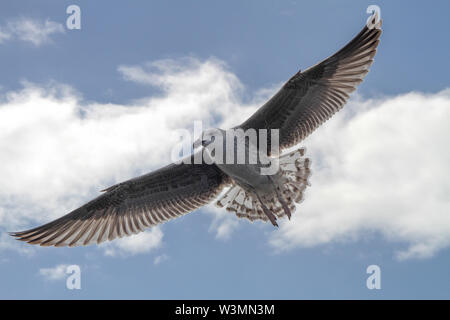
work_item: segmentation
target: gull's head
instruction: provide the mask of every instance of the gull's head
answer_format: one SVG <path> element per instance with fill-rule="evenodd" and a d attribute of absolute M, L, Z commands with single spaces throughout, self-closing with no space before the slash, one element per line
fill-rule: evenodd
<path fill-rule="evenodd" d="M 201 146 L 206 147 L 215 141 L 216 141 L 217 137 L 219 137 L 223 138 L 225 134 L 225 131 L 221 129 L 215 128 L 211 128 L 203 131 L 199 138 L 193 143 L 193 148 L 195 149 Z"/>

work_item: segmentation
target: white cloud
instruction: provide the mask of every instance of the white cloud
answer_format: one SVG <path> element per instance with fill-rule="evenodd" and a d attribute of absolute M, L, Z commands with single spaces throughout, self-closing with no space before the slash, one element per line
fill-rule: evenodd
<path fill-rule="evenodd" d="M 127 105 L 86 103 L 69 87 L 53 85 L 45 87 L 26 83 L 23 91 L 7 92 L 0 102 L 0 214 L 0 226 L 8 231 L 33 225 L 58 217 L 96 195 L 99 190 L 112 184 L 159 167 L 170 161 L 171 148 L 178 142 L 174 129 L 191 128 L 194 120 L 225 128 L 238 124 L 264 102 L 274 89 L 261 90 L 251 102 L 244 103 L 242 97 L 245 88 L 222 62 L 212 59 L 203 62 L 193 59 L 163 60 L 140 66 L 122 66 L 118 69 L 127 80 L 159 87 L 161 94 L 144 98 Z M 364 100 L 356 97 L 336 116 L 305 141 L 313 166 L 312 187 L 307 190 L 306 198 L 291 221 L 284 221 L 281 226 L 268 240 L 276 250 L 287 250 L 299 247 L 323 245 L 333 242 L 356 240 L 369 234 L 378 234 L 393 242 L 400 258 L 427 257 L 450 245 L 449 196 L 450 192 L 448 163 L 450 159 L 449 91 L 428 95 L 415 93 L 376 100 Z M 163 233 L 158 229 L 152 229 L 140 237 L 122 239 L 105 246 L 106 254 L 134 254 L 154 250 L 160 246 Z M 227 239 L 242 221 L 225 211 L 209 207 L 205 209 L 214 216 L 210 230 L 220 239 Z"/>
<path fill-rule="evenodd" d="M 25 256 L 29 257 L 34 255 L 36 251 L 36 247 L 32 246 L 30 246 L 18 245 L 18 241 L 12 238 L 10 235 L 0 228 L 0 251 L 9 250 L 15 251 L 15 252 Z"/>
<path fill-rule="evenodd" d="M 158 255 L 154 260 L 154 264 L 157 265 L 169 259 L 169 256 L 165 254 L 161 254 L 163 255 Z"/>
<path fill-rule="evenodd" d="M 0 43 L 7 41 L 5 40 L 15 39 L 27 42 L 37 46 L 51 42 L 51 37 L 52 35 L 65 32 L 63 25 L 48 19 L 44 21 L 30 18 L 20 17 L 10 21 L 4 26 L 0 28 Z"/>
<path fill-rule="evenodd" d="M 42 268 L 39 270 L 39 274 L 46 280 L 52 281 L 64 279 L 67 275 L 66 272 L 68 265 L 66 264 L 61 264 L 54 267 L 48 268 Z"/>
<path fill-rule="evenodd" d="M 233 213 L 217 207 L 213 204 L 206 206 L 205 211 L 213 216 L 213 220 L 210 226 L 209 231 L 215 233 L 216 239 L 225 240 L 229 240 L 233 232 L 237 229 L 242 220 L 240 222 Z"/>
<path fill-rule="evenodd" d="M 132 236 L 119 239 L 112 242 L 108 242 L 101 245 L 102 248 L 104 249 L 105 255 L 109 256 L 124 255 L 133 255 L 138 254 L 147 253 L 161 247 L 162 244 L 163 234 L 159 226 L 157 226 L 138 234 Z"/>
<path fill-rule="evenodd" d="M 23 90 L 6 92 L 0 101 L 0 177 L 0 226 L 9 231 L 26 228 L 56 218 L 81 205 L 107 186 L 155 169 L 170 162 L 171 149 L 180 139 L 174 133 L 175 129 L 184 128 L 192 130 L 194 120 L 201 120 L 205 123 L 216 123 L 222 119 L 233 121 L 228 115 L 250 114 L 260 102 L 242 105 L 239 95 L 242 86 L 237 78 L 225 68 L 223 64 L 213 60 L 202 62 L 190 59 L 182 62 L 186 64 L 182 68 L 179 62 L 166 60 L 153 64 L 159 67 L 152 73 L 146 72 L 159 84 L 164 84 L 160 95 L 141 99 L 128 105 L 85 103 L 69 86 L 51 84 L 46 87 L 25 83 Z M 127 240 L 119 241 L 118 249 L 140 252 Z M 147 251 L 149 247 L 139 240 L 156 234 L 147 232 L 144 236 L 132 238 Z"/>
<path fill-rule="evenodd" d="M 297 207 L 297 212 L 292 221 L 283 223 L 279 231 L 270 238 L 270 243 L 277 249 L 284 250 L 296 247 L 308 247 L 338 241 L 355 240 L 370 234 L 380 234 L 387 240 L 398 243 L 400 249 L 397 253 L 398 259 L 430 257 L 439 250 L 450 245 L 450 122 L 450 89 L 436 94 L 413 93 L 376 100 L 353 99 L 341 113 L 305 141 L 308 156 L 312 159 L 313 173 L 305 201 Z"/>
<path fill-rule="evenodd" d="M 3 31 L 0 27 L 0 44 L 11 38 L 11 34 L 8 32 L 4 30 Z"/>

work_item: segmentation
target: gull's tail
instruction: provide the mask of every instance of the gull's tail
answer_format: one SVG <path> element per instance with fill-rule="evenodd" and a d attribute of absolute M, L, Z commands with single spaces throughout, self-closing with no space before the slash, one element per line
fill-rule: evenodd
<path fill-rule="evenodd" d="M 220 207 L 225 207 L 227 211 L 233 212 L 240 218 L 246 218 L 252 221 L 257 220 L 261 220 L 265 221 L 269 220 L 268 216 L 264 211 L 261 201 L 277 219 L 286 216 L 286 208 L 283 208 L 283 201 L 290 211 L 294 213 L 296 208 L 294 203 L 300 203 L 303 199 L 304 191 L 309 184 L 308 179 L 310 175 L 310 160 L 304 157 L 305 149 L 301 148 L 280 157 L 279 162 L 281 173 L 281 178 L 276 186 L 277 190 L 274 188 L 273 194 L 262 196 L 260 200 L 256 195 L 246 191 L 236 184 L 231 188 L 217 200 L 216 205 Z M 280 195 L 283 199 L 280 201 Z"/>

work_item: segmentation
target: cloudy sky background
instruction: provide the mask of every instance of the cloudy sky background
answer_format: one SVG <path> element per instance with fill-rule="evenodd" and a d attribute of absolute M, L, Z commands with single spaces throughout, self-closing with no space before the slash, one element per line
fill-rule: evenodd
<path fill-rule="evenodd" d="M 298 68 L 304 69 L 336 51 L 359 31 L 367 18 L 366 7 L 373 2 L 325 1 L 312 5 L 298 1 L 196 2 L 137 2 L 133 7 L 105 2 L 42 1 L 38 7 L 29 0 L 0 5 L 0 219 L 0 298 L 450 298 L 450 229 L 450 85 L 447 71 L 450 46 L 441 36 L 450 26 L 446 15 L 449 5 L 443 0 L 432 4 L 378 1 L 384 22 L 381 43 L 370 74 L 343 110 L 303 142 L 314 168 L 310 186 L 292 221 L 282 221 L 279 230 L 264 224 L 238 220 L 234 215 L 211 206 L 138 235 L 96 246 L 69 249 L 37 248 L 12 240 L 5 232 L 27 228 L 54 219 L 95 197 L 102 188 L 168 164 L 180 128 L 193 130 L 193 121 L 224 128 L 240 123 L 273 94 Z M 77 263 L 82 269 L 82 290 L 69 290 L 65 286 L 65 268 Z M 82 30 L 67 30 L 65 9 L 71 4 L 79 4 L 82 14 Z M 367 265 L 380 265 L 382 273 L 382 290 L 366 289 Z"/>

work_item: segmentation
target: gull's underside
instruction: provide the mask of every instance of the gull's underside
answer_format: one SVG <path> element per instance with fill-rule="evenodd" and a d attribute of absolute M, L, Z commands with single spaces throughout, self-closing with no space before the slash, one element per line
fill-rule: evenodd
<path fill-rule="evenodd" d="M 54 221 L 30 230 L 10 234 L 18 239 L 33 244 L 48 246 L 69 246 L 84 245 L 106 241 L 140 232 L 147 228 L 180 216 L 206 205 L 218 197 L 225 188 L 230 187 L 216 203 L 239 216 L 254 220 L 270 221 L 276 224 L 272 219 L 288 215 L 295 210 L 295 204 L 302 200 L 309 173 L 309 159 L 303 157 L 303 148 L 285 155 L 280 156 L 280 166 L 284 183 L 275 187 L 272 196 L 260 199 L 258 194 L 250 194 L 215 164 L 172 164 L 150 173 L 115 185 L 107 189 L 99 196 L 81 207 Z M 254 114 L 237 128 L 245 129 L 279 129 L 280 135 L 279 145 L 282 150 L 296 145 L 334 114 L 340 110 L 367 73 L 375 55 L 381 33 L 381 20 L 372 28 L 364 27 L 359 34 L 338 52 L 314 66 L 296 74 L 265 104 Z M 266 209 L 273 212 L 275 217 L 271 217 Z"/>

